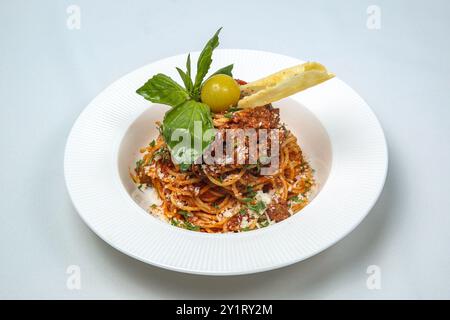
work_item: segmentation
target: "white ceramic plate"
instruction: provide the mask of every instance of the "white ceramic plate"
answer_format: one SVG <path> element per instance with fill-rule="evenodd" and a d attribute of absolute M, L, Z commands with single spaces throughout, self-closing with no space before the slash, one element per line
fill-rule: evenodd
<path fill-rule="evenodd" d="M 227 275 L 253 273 L 278 268 L 303 260 L 331 246 L 355 228 L 372 208 L 383 187 L 387 170 L 387 148 L 382 128 L 370 108 L 357 93 L 337 77 L 273 105 L 281 109 L 281 118 L 298 138 L 300 144 L 316 173 L 318 187 L 311 203 L 297 214 L 275 225 L 254 231 L 235 234 L 207 234 L 180 229 L 163 222 L 146 213 L 130 196 L 136 187 L 129 180 L 128 169 L 133 167 L 140 147 L 148 144 L 157 134 L 154 122 L 162 119 L 166 107 L 148 102 L 134 92 L 153 75 L 162 72 L 178 80 L 175 66 L 184 66 L 186 55 L 179 55 L 152 63 L 128 74 L 109 86 L 92 101 L 77 119 L 67 141 L 64 164 L 67 187 L 72 200 L 81 217 L 97 235 L 120 251 L 149 264 L 182 272 L 213 275 Z M 247 50 L 215 50 L 211 71 L 234 62 L 235 66 L 233 73 L 236 78 L 250 81 L 303 61 L 272 53 Z"/>

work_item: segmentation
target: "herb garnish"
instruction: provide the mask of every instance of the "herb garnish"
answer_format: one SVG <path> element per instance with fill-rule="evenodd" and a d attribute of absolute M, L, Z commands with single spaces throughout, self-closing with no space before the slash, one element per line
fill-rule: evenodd
<path fill-rule="evenodd" d="M 242 208 L 239 210 L 239 214 L 241 215 L 245 215 L 247 212 L 248 211 L 244 208 Z"/>
<path fill-rule="evenodd" d="M 152 155 L 151 159 L 153 160 L 159 157 L 164 161 L 168 160 L 169 158 L 169 154 L 167 148 L 163 147 L 161 147 L 161 148 L 155 151 Z"/>
<path fill-rule="evenodd" d="M 151 102 L 164 104 L 174 107 L 165 114 L 162 126 L 162 135 L 177 163 L 191 163 L 198 158 L 214 139 L 214 134 L 204 141 L 203 136 L 195 136 L 194 127 L 194 121 L 201 121 L 202 125 L 202 133 L 204 134 L 210 129 L 214 129 L 211 113 L 208 106 L 200 102 L 200 93 L 203 81 L 210 68 L 213 50 L 219 45 L 219 40 L 218 36 L 222 28 L 221 27 L 207 43 L 200 54 L 197 63 L 197 71 L 194 81 L 191 74 L 191 58 L 189 53 L 186 63 L 186 72 L 180 68 L 176 68 L 183 82 L 184 88 L 168 76 L 161 73 L 157 74 L 150 79 L 140 88 L 136 92 Z M 188 134 L 192 142 L 188 148 L 191 150 L 184 150 L 182 157 L 177 157 L 173 155 L 181 150 L 173 150 L 179 141 L 172 141 L 172 135 L 178 128 L 180 135 Z M 224 74 L 232 76 L 233 65 L 229 65 L 220 69 L 213 74 Z"/>
<path fill-rule="evenodd" d="M 192 214 L 187 211 L 181 210 L 179 210 L 178 213 L 179 214 L 181 215 L 186 219 L 192 216 Z"/>
<path fill-rule="evenodd" d="M 265 220 L 259 223 L 260 227 L 264 228 L 265 227 L 266 227 L 271 223 L 267 220 Z"/>
<path fill-rule="evenodd" d="M 185 228 L 192 231 L 198 231 L 200 230 L 200 226 L 195 225 L 189 222 L 190 221 L 185 221 L 184 224 Z"/>
<path fill-rule="evenodd" d="M 289 198 L 290 201 L 298 203 L 301 202 L 303 202 L 303 199 L 301 199 L 297 196 L 292 196 L 294 197 Z"/>
<path fill-rule="evenodd" d="M 136 162 L 136 167 L 135 169 L 136 171 L 140 169 L 139 168 L 143 165 L 144 161 L 141 159 L 137 161 Z"/>
<path fill-rule="evenodd" d="M 180 223 L 180 221 L 174 218 L 172 218 L 171 220 L 170 218 L 170 223 L 173 225 L 178 227 Z"/>
<path fill-rule="evenodd" d="M 253 190 L 253 186 L 249 185 L 246 187 L 246 191 L 247 197 L 251 197 L 252 198 L 256 196 L 256 192 Z"/>
<path fill-rule="evenodd" d="M 197 226 L 193 224 L 188 221 L 181 221 L 175 218 L 171 218 L 173 219 L 170 219 L 170 223 L 175 226 L 189 230 L 194 231 L 198 231 L 200 230 L 200 226 Z"/>
<path fill-rule="evenodd" d="M 224 117 L 230 119 L 233 117 L 234 113 L 240 110 L 242 110 L 242 108 L 236 107 L 231 107 L 226 111 L 228 112 L 224 114 Z"/>
<path fill-rule="evenodd" d="M 248 204 L 247 207 L 251 210 L 257 213 L 258 214 L 262 213 L 262 212 L 266 207 L 266 206 L 263 201 L 259 201 L 256 204 L 252 205 L 253 204 Z"/>
<path fill-rule="evenodd" d="M 180 162 L 179 167 L 182 172 L 188 171 L 191 166 L 191 164 L 189 163 L 181 163 Z"/>
<path fill-rule="evenodd" d="M 256 173 L 257 172 L 259 173 L 261 169 L 261 163 L 258 158 L 258 160 L 256 164 L 247 164 L 246 163 L 245 168 L 249 170 L 254 169 L 256 169 Z"/>

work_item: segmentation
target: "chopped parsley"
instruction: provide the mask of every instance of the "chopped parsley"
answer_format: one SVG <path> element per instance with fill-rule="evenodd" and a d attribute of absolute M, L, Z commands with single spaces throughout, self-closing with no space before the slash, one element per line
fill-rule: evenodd
<path fill-rule="evenodd" d="M 178 214 L 182 215 L 186 220 L 187 218 L 192 216 L 192 214 L 187 211 L 181 210 L 180 211 L 179 209 Z"/>
<path fill-rule="evenodd" d="M 160 156 L 163 161 L 168 160 L 169 160 L 170 156 L 167 149 L 163 147 L 154 152 L 152 156 L 152 160 L 155 160 L 156 157 Z"/>
<path fill-rule="evenodd" d="M 179 166 L 180 170 L 183 172 L 187 171 L 191 168 L 191 164 L 189 163 L 180 163 Z"/>
<path fill-rule="evenodd" d="M 270 224 L 268 220 L 265 220 L 259 223 L 259 224 L 261 228 L 262 228 L 266 227 Z"/>
<path fill-rule="evenodd" d="M 261 164 L 259 160 L 259 158 L 256 164 L 247 164 L 245 165 L 245 169 L 251 170 L 252 169 L 257 169 L 255 170 L 259 173 L 261 169 Z"/>
<path fill-rule="evenodd" d="M 236 111 L 242 110 L 242 108 L 234 107 L 230 107 L 232 108 L 229 108 L 227 112 L 224 115 L 225 118 L 231 119 Z"/>
<path fill-rule="evenodd" d="M 193 224 L 188 221 L 179 221 L 178 219 L 172 218 L 170 221 L 171 224 L 177 227 L 193 231 L 198 231 L 200 230 L 200 226 L 197 226 Z"/>
<path fill-rule="evenodd" d="M 266 207 L 266 206 L 263 201 L 259 201 L 256 204 L 252 205 L 253 204 L 248 204 L 247 207 L 251 210 L 257 213 L 258 214 L 262 213 L 262 212 Z"/>
<path fill-rule="evenodd" d="M 289 199 L 289 200 L 293 202 L 300 203 L 298 202 L 303 202 L 303 199 L 300 199 L 298 196 L 294 196 Z"/>
<path fill-rule="evenodd" d="M 141 159 L 137 161 L 136 162 L 136 170 L 137 170 L 143 165 L 144 161 Z"/>
<path fill-rule="evenodd" d="M 184 224 L 186 229 L 194 231 L 199 231 L 200 229 L 200 227 L 191 223 L 187 221 L 185 221 Z"/>
<path fill-rule="evenodd" d="M 251 197 L 252 198 L 256 196 L 256 192 L 253 190 L 253 186 L 250 185 L 246 187 L 246 191 L 247 197 Z"/>
<path fill-rule="evenodd" d="M 244 208 L 242 208 L 239 210 L 239 214 L 241 215 L 245 215 L 247 212 L 248 211 Z"/>
<path fill-rule="evenodd" d="M 149 144 L 150 147 L 154 147 L 156 145 L 156 141 L 154 140 L 152 140 Z"/>

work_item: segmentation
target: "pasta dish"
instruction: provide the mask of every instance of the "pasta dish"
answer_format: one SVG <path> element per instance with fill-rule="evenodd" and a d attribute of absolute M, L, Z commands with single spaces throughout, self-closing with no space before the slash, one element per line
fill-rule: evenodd
<path fill-rule="evenodd" d="M 279 110 L 271 103 L 334 77 L 322 65 L 312 62 L 282 70 L 265 78 L 249 83 L 234 78 L 231 73 L 233 65 L 222 68 L 203 81 L 208 71 L 213 49 L 217 47 L 219 30 L 200 53 L 197 64 L 197 76 L 191 80 L 191 61 L 188 55 L 185 71 L 177 68 L 185 87 L 180 85 L 167 76 L 160 74 L 154 76 L 136 92 L 151 101 L 172 106 L 160 123 L 156 123 L 160 135 L 140 150 L 141 155 L 130 174 L 139 192 L 154 194 L 154 201 L 146 209 L 153 215 L 178 227 L 190 230 L 212 233 L 241 232 L 263 228 L 286 219 L 308 205 L 309 197 L 315 185 L 314 172 L 302 152 L 297 139 L 280 120 Z M 190 141 L 180 146 L 180 136 L 189 135 Z M 195 130 L 199 128 L 203 131 L 200 136 Z M 208 130 L 212 133 L 205 137 Z"/>

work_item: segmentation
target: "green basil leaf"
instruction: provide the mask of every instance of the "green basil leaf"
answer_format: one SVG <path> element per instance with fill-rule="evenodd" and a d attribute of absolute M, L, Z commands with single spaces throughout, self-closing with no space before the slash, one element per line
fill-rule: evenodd
<path fill-rule="evenodd" d="M 232 70 L 234 65 L 232 64 L 230 65 L 229 65 L 218 70 L 211 75 L 211 76 L 219 74 L 223 74 L 228 75 L 232 77 Z"/>
<path fill-rule="evenodd" d="M 185 86 L 185 87 L 189 94 L 191 94 L 193 89 L 193 83 L 191 77 L 191 66 L 190 55 L 189 53 L 187 58 L 186 65 L 186 72 L 185 72 L 180 68 L 176 68 Z"/>
<path fill-rule="evenodd" d="M 219 40 L 218 36 L 222 28 L 221 28 L 216 31 L 213 37 L 209 40 L 200 54 L 197 63 L 197 73 L 195 79 L 194 88 L 194 92 L 198 92 L 204 78 L 208 72 L 212 61 L 212 53 L 215 48 L 219 45 Z"/>
<path fill-rule="evenodd" d="M 186 71 L 187 69 L 186 73 L 190 80 L 191 78 L 191 64 L 190 55 L 189 53 L 187 58 L 186 65 Z M 192 80 L 190 82 L 192 88 L 193 85 Z"/>
<path fill-rule="evenodd" d="M 214 138 L 213 131 L 207 130 L 214 130 L 213 122 L 209 107 L 205 104 L 191 100 L 189 100 L 176 107 L 168 111 L 165 115 L 163 122 L 163 136 L 171 152 L 173 158 L 176 163 L 182 163 L 186 164 L 191 163 L 203 154 L 203 151 L 207 148 Z"/>
<path fill-rule="evenodd" d="M 184 71 L 177 67 L 176 68 L 185 86 L 187 91 L 189 92 L 191 89 L 192 85 L 192 81 L 188 75 Z"/>
<path fill-rule="evenodd" d="M 140 88 L 136 92 L 148 100 L 155 103 L 159 103 L 169 105 L 174 107 L 180 104 L 189 99 L 189 95 L 187 91 L 177 83 L 169 77 L 163 74 L 159 73 L 154 76 L 150 79 Z"/>

